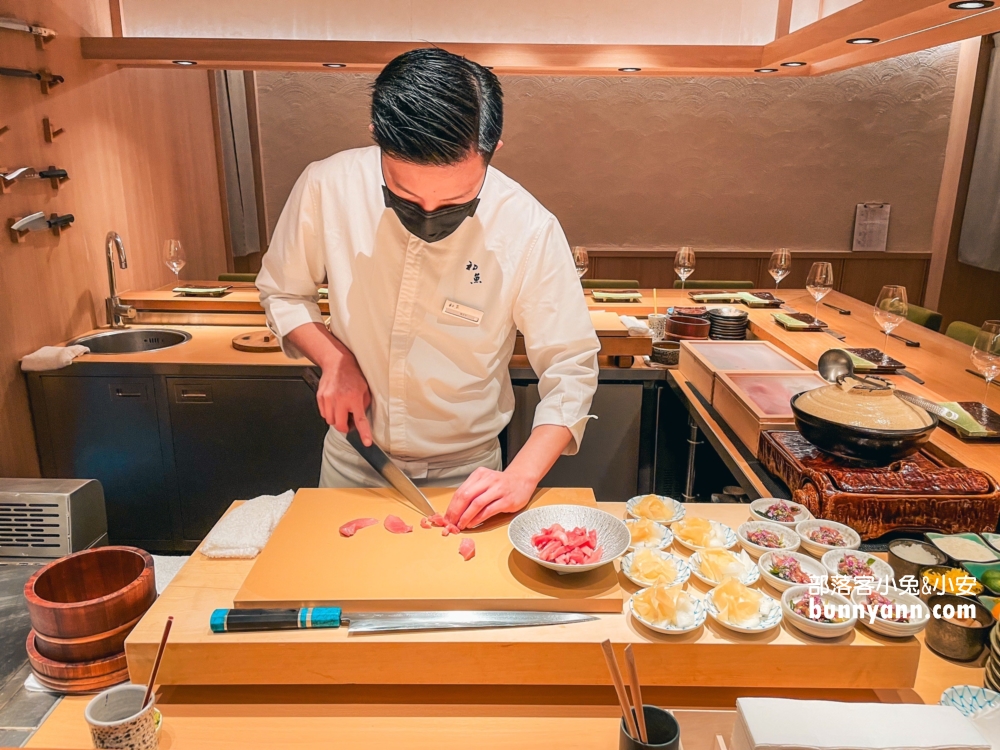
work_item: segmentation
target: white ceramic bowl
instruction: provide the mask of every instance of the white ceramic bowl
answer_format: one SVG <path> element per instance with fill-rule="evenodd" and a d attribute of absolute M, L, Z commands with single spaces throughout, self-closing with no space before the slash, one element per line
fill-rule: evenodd
<path fill-rule="evenodd" d="M 628 607 L 631 616 L 642 625 L 656 632 L 666 634 L 679 634 L 691 632 L 702 626 L 707 618 L 708 608 L 706 600 L 700 597 L 691 595 L 694 602 L 694 623 L 691 627 L 683 628 L 677 627 L 664 622 L 655 623 L 644 619 L 634 609 L 634 597 L 642 593 L 643 589 L 630 597 Z"/>
<path fill-rule="evenodd" d="M 654 544 L 643 543 L 638 545 L 632 544 L 630 534 L 630 539 L 629 550 L 634 550 L 638 548 L 644 548 L 665 549 L 671 545 L 674 539 L 673 533 L 669 527 L 655 522 L 652 522 L 660 533 L 660 537 L 658 542 Z M 627 528 L 631 530 L 631 526 L 639 521 L 644 519 L 629 518 L 624 522 Z"/>
<path fill-rule="evenodd" d="M 810 586 L 803 585 L 789 588 L 782 594 L 781 605 L 786 620 L 808 635 L 820 638 L 837 638 L 849 633 L 857 623 L 857 618 L 852 612 L 846 621 L 835 623 L 826 623 L 818 622 L 798 614 L 792 610 L 792 602 L 809 593 Z M 845 597 L 830 590 L 819 595 L 825 605 L 830 604 L 836 606 L 852 608 L 852 603 Z"/>
<path fill-rule="evenodd" d="M 768 551 L 794 552 L 800 547 L 800 538 L 795 531 L 775 523 L 763 521 L 747 521 L 739 526 L 736 531 L 737 536 L 742 547 L 755 560 Z M 782 547 L 778 548 L 767 547 L 750 541 L 746 535 L 759 530 L 765 530 L 773 532 L 782 540 Z"/>
<path fill-rule="evenodd" d="M 801 548 L 815 557 L 820 558 L 828 551 L 835 549 L 859 549 L 861 542 L 860 535 L 855 531 L 846 525 L 831 521 L 818 519 L 810 519 L 798 523 L 794 529 L 801 539 Z M 847 544 L 843 546 L 826 545 L 814 541 L 808 536 L 809 532 L 822 526 L 829 527 L 840 532 Z"/>
<path fill-rule="evenodd" d="M 630 542 L 630 535 L 623 521 L 608 512 L 593 507 L 567 504 L 536 507 L 520 513 L 511 522 L 508 529 L 508 536 L 511 543 L 519 553 L 545 567 L 561 573 L 582 573 L 612 562 L 626 551 Z M 574 565 L 549 562 L 539 559 L 537 551 L 531 541 L 531 537 L 556 523 L 568 530 L 578 527 L 596 530 L 598 544 L 604 550 L 600 561 L 584 565 Z"/>
<path fill-rule="evenodd" d="M 677 569 L 677 577 L 667 587 L 671 588 L 686 583 L 691 576 L 691 565 L 688 560 L 664 551 L 654 549 L 652 552 L 662 559 L 673 561 Z M 655 586 L 655 582 L 640 579 L 632 574 L 632 564 L 635 552 L 630 552 L 621 559 L 621 569 L 627 578 L 638 586 L 644 587 Z"/>
<path fill-rule="evenodd" d="M 713 527 L 720 530 L 724 537 L 724 544 L 720 549 L 732 549 L 738 542 L 738 538 L 734 530 L 728 526 L 717 521 L 709 521 Z M 690 543 L 684 540 L 674 530 L 674 537 L 677 542 L 684 547 L 692 551 L 697 551 L 704 548 Z"/>
<path fill-rule="evenodd" d="M 653 518 L 647 519 L 663 525 L 669 525 L 679 520 L 684 517 L 686 513 L 686 509 L 684 505 L 678 501 L 667 496 L 659 495 L 654 495 L 668 506 L 672 506 L 674 512 L 672 517 L 668 519 L 661 519 Z M 643 517 L 634 512 L 635 507 L 646 495 L 635 496 L 626 501 L 626 510 L 630 517 L 635 518 L 639 518 Z"/>
<path fill-rule="evenodd" d="M 748 587 L 760 579 L 760 573 L 753 561 L 745 552 L 737 552 L 733 550 L 728 551 L 740 559 L 744 564 L 745 572 L 739 577 L 739 581 Z M 701 562 L 700 551 L 694 553 L 690 559 L 690 563 L 691 571 L 696 578 L 710 586 L 714 587 L 720 585 L 721 581 L 716 580 L 709 578 L 701 573 L 700 568 Z"/>
<path fill-rule="evenodd" d="M 838 549 L 832 549 L 822 556 L 821 561 L 831 579 L 839 579 L 849 581 L 851 585 L 857 585 L 860 581 L 853 577 L 845 575 L 839 572 L 838 567 L 843 558 L 850 556 L 860 560 L 871 568 L 874 580 L 889 584 L 894 583 L 894 571 L 888 563 L 878 558 L 873 554 L 856 550 Z"/>
<path fill-rule="evenodd" d="M 814 517 L 809 510 L 803 505 L 787 500 L 775 498 L 761 498 L 750 503 L 751 520 L 760 521 L 764 521 L 777 524 L 794 530 L 797 523 L 804 520 L 809 520 Z M 795 514 L 795 519 L 790 522 L 775 521 L 764 515 L 762 511 L 777 503 L 783 503 L 791 507 Z"/>
<path fill-rule="evenodd" d="M 899 589 L 891 587 L 878 587 L 877 592 L 896 603 L 910 607 L 919 606 L 922 616 L 914 619 L 907 623 L 901 623 L 883 619 L 877 616 L 872 619 L 870 615 L 866 615 L 861 621 L 866 626 L 875 632 L 885 636 L 894 637 L 904 637 L 913 636 L 925 629 L 930 620 L 930 613 L 927 605 L 917 597 Z M 867 604 L 869 591 L 862 592 L 859 588 L 851 592 L 851 599 L 853 603 L 858 605 Z"/>
<path fill-rule="evenodd" d="M 709 614 L 717 623 L 726 628 L 740 633 L 753 634 L 765 632 L 774 628 L 781 622 L 783 615 L 782 608 L 779 602 L 766 594 L 763 594 L 760 607 L 761 620 L 758 625 L 750 627 L 737 625 L 720 619 L 712 595 L 712 591 L 706 598 Z"/>
<path fill-rule="evenodd" d="M 769 585 L 777 590 L 782 592 L 791 587 L 804 584 L 791 582 L 778 577 L 769 572 L 775 555 L 787 555 L 794 558 L 798 562 L 805 573 L 818 581 L 822 580 L 828 573 L 822 564 L 813 558 L 799 552 L 768 551 L 758 559 L 757 566 L 764 581 Z"/>

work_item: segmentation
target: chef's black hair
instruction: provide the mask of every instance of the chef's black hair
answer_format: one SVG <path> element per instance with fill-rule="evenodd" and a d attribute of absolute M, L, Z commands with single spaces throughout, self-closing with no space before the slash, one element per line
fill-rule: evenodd
<path fill-rule="evenodd" d="M 417 164 L 449 165 L 464 159 L 473 149 L 489 161 L 501 136 L 503 120 L 502 90 L 497 76 L 479 64 L 439 48 L 415 49 L 400 55 L 387 64 L 373 84 L 371 114 L 374 139 L 384 152 L 394 157 Z"/>

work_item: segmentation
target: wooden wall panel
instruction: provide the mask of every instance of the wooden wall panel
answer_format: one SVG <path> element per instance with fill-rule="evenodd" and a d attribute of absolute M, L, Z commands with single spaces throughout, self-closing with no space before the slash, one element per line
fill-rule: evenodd
<path fill-rule="evenodd" d="M 890 258 L 882 260 L 845 260 L 840 282 L 837 286 L 839 291 L 872 304 L 876 301 L 878 294 L 884 284 L 898 284 L 906 287 L 908 300 L 919 305 L 923 300 L 928 265 L 928 261 L 915 261 L 907 263 L 900 263 Z"/>
<path fill-rule="evenodd" d="M 159 287 L 174 278 L 161 259 L 163 240 L 181 239 L 189 257 L 181 278 L 210 278 L 226 269 L 207 77 L 203 71 L 124 70 L 81 60 L 78 37 L 112 32 L 108 0 L 3 0 L 2 14 L 40 22 L 60 33 L 40 51 L 28 34 L 0 30 L 0 66 L 38 69 L 48 68 L 66 79 L 44 97 L 36 80 L 0 78 L 0 124 L 11 129 L 0 138 L 0 166 L 44 168 L 52 164 L 68 170 L 70 178 L 56 193 L 46 181 L 19 182 L 0 198 L 0 220 L 37 211 L 73 213 L 77 221 L 59 239 L 50 233 L 31 233 L 23 244 L 12 244 L 5 232 L 0 238 L 0 419 L 0 476 L 37 476 L 38 468 L 25 385 L 18 366 L 19 358 L 44 345 L 56 343 L 104 323 L 104 301 L 108 293 L 104 248 L 105 233 L 113 229 L 121 234 L 129 256 L 129 269 L 118 273 L 121 290 Z M 46 116 L 65 131 L 50 144 L 43 141 L 41 120 Z"/>

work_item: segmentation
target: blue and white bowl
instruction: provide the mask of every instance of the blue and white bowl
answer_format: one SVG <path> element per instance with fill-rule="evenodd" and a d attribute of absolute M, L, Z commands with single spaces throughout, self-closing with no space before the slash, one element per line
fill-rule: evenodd
<path fill-rule="evenodd" d="M 744 626 L 731 623 L 720 619 L 718 610 L 712 597 L 713 592 L 709 592 L 707 602 L 709 615 L 721 626 L 739 633 L 754 634 L 768 631 L 779 625 L 783 617 L 782 608 L 779 602 L 768 595 L 764 594 L 761 601 L 760 610 L 761 620 L 756 626 Z"/>
<path fill-rule="evenodd" d="M 655 554 L 663 559 L 673 561 L 677 569 L 677 577 L 668 585 L 663 583 L 669 588 L 685 584 L 689 579 L 692 571 L 689 561 L 673 554 L 659 550 L 652 550 Z M 648 587 L 657 584 L 635 577 L 631 570 L 634 552 L 630 552 L 621 559 L 621 570 L 629 580 L 641 587 Z"/>
<path fill-rule="evenodd" d="M 671 545 L 674 539 L 674 535 L 669 526 L 650 521 L 657 529 L 659 533 L 659 539 L 654 543 L 648 543 L 634 544 L 631 540 L 631 526 L 642 520 L 649 520 L 631 518 L 624 521 L 627 528 L 629 528 L 630 536 L 629 550 L 633 550 L 641 548 L 665 549 Z"/>
<path fill-rule="evenodd" d="M 727 550 L 731 553 L 744 564 L 745 571 L 739 578 L 740 583 L 749 586 L 757 582 L 760 577 L 760 572 L 750 557 L 743 551 L 737 552 L 733 550 Z M 699 580 L 712 587 L 719 586 L 722 582 L 707 577 L 700 572 L 701 560 L 700 552 L 696 552 L 690 557 L 691 570 L 694 576 Z"/>
<path fill-rule="evenodd" d="M 721 549 L 731 549 L 737 545 L 738 539 L 734 530 L 728 526 L 720 522 L 712 520 L 711 522 L 712 526 L 721 531 L 724 539 L 724 543 Z M 696 551 L 706 548 L 700 547 L 685 541 L 675 531 L 674 536 L 677 543 L 692 551 Z"/>
<path fill-rule="evenodd" d="M 648 518 L 650 520 L 662 525 L 669 525 L 683 518 L 686 514 L 686 509 L 684 505 L 678 501 L 667 496 L 659 495 L 654 495 L 669 507 L 673 507 L 673 515 L 668 519 Z M 634 512 L 635 508 L 646 495 L 640 495 L 630 498 L 626 503 L 626 509 L 629 516 L 633 518 L 645 518 Z"/>
<path fill-rule="evenodd" d="M 965 685 L 949 687 L 943 693 L 939 701 L 940 705 L 952 706 L 958 709 L 965 717 L 969 718 L 1000 705 L 1000 694 L 987 688 Z"/>
<path fill-rule="evenodd" d="M 629 612 L 635 620 L 644 626 L 656 632 L 666 634 L 679 634 L 691 632 L 701 627 L 707 619 L 708 613 L 708 607 L 707 600 L 697 596 L 693 596 L 695 610 L 694 615 L 694 623 L 691 627 L 681 628 L 664 622 L 656 623 L 645 620 L 635 610 L 633 602 L 635 596 L 642 593 L 645 589 L 632 595 L 629 601 Z"/>

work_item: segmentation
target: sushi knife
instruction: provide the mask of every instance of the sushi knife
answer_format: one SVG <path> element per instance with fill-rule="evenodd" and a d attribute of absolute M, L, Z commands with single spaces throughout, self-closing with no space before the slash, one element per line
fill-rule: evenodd
<path fill-rule="evenodd" d="M 584 622 L 597 619 L 593 616 L 575 613 L 523 611 L 484 611 L 472 610 L 358 613 L 343 614 L 341 607 L 312 607 L 299 609 L 215 609 L 210 616 L 210 629 L 215 633 L 327 628 L 339 628 L 346 624 L 349 633 L 370 632 L 385 632 L 537 626 Z"/>

